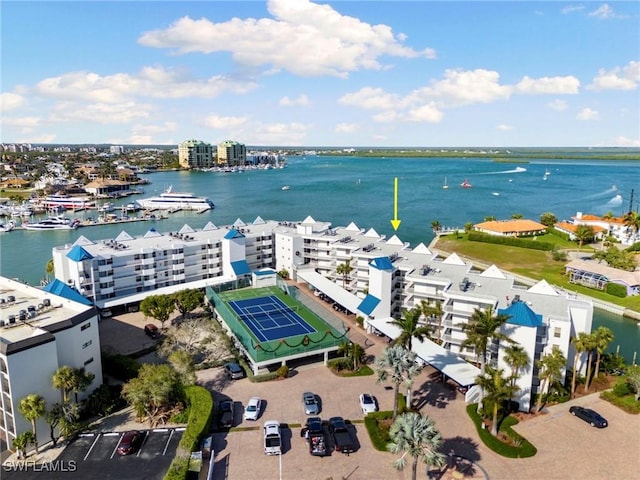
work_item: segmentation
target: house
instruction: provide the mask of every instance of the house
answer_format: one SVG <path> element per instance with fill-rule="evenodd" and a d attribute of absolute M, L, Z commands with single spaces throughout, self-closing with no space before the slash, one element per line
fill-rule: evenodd
<path fill-rule="evenodd" d="M 539 235 L 546 233 L 546 226 L 540 223 L 526 219 L 510 219 L 508 220 L 499 220 L 487 221 L 476 224 L 472 227 L 477 231 L 492 235 L 520 237 Z"/>

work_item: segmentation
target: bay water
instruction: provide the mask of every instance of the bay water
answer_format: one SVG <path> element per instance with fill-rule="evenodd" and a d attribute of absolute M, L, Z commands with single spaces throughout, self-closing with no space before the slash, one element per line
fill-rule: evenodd
<path fill-rule="evenodd" d="M 596 159 L 591 154 L 582 159 L 560 160 L 528 159 L 526 164 L 496 162 L 489 158 L 371 158 L 344 156 L 290 156 L 286 168 L 232 173 L 171 171 L 144 175 L 151 181 L 141 198 L 158 194 L 171 186 L 173 191 L 188 192 L 209 197 L 216 205 L 215 209 L 204 213 L 182 212 L 171 214 L 166 220 L 85 227 L 76 230 L 43 232 L 19 230 L 0 234 L 0 275 L 39 285 L 45 274 L 45 267 L 54 246 L 74 242 L 81 234 L 93 241 L 114 238 L 123 230 L 134 236 L 143 234 L 152 227 L 161 232 L 176 231 L 186 223 L 197 230 L 210 221 L 219 226 L 231 224 L 239 218 L 248 224 L 258 218 L 277 220 L 299 221 L 310 215 L 317 221 L 329 221 L 335 226 L 345 226 L 352 222 L 361 228 L 372 228 L 388 238 L 394 234 L 414 246 L 421 242 L 428 244 L 433 238 L 431 223 L 437 220 L 441 226 L 462 228 L 466 222 L 478 223 L 488 216 L 506 220 L 516 213 L 537 221 L 542 213 L 552 212 L 560 219 L 569 219 L 578 212 L 601 214 L 611 211 L 615 215 L 622 215 L 631 207 L 635 210 L 640 199 L 640 162 Z M 636 322 L 597 311 L 594 323 L 615 327 L 616 338 L 612 350 L 620 344 L 620 353 L 630 361 L 634 351 L 640 350 L 640 328 Z M 97 216 L 96 211 L 66 213 L 80 219 Z M 395 233 L 390 223 L 396 211 L 401 224 Z M 137 197 L 115 201 L 122 206 Z M 459 185 L 466 179 L 473 188 L 463 188 Z M 397 204 L 395 200 L 395 179 L 397 179 Z M 632 205 L 632 189 L 636 190 Z"/>

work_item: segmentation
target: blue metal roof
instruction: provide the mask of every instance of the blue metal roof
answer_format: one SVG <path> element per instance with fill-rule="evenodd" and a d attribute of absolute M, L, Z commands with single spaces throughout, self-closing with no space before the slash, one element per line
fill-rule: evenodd
<path fill-rule="evenodd" d="M 86 251 L 86 250 L 79 245 L 75 245 L 65 256 L 73 261 L 78 262 L 85 260 L 95 258 Z"/>
<path fill-rule="evenodd" d="M 231 229 L 224 237 L 226 239 L 243 238 L 245 237 L 242 233 L 235 229 Z"/>
<path fill-rule="evenodd" d="M 246 274 L 251 273 L 250 267 L 249 266 L 246 261 L 247 260 L 241 260 L 239 261 L 231 262 L 231 265 L 235 275 L 242 275 Z"/>
<path fill-rule="evenodd" d="M 49 293 L 83 304 L 88 305 L 92 305 L 92 302 L 85 298 L 78 292 L 73 288 L 58 279 L 55 279 L 44 287 L 43 290 Z"/>
<path fill-rule="evenodd" d="M 510 316 L 507 323 L 523 326 L 532 327 L 538 327 L 543 325 L 542 319 L 542 315 L 536 313 L 525 303 L 521 301 L 513 302 L 507 309 L 498 309 L 498 315 L 502 314 Z"/>
<path fill-rule="evenodd" d="M 371 260 L 369 264 L 370 265 L 379 270 L 393 270 L 393 265 L 389 257 L 379 257 Z"/>
<path fill-rule="evenodd" d="M 376 297 L 372 295 L 368 294 L 362 301 L 358 307 L 358 311 L 359 310 L 367 315 L 371 314 L 380 302 L 381 300 Z"/>

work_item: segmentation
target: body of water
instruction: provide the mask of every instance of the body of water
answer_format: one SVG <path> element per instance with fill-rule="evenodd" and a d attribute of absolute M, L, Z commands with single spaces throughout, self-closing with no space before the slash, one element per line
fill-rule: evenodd
<path fill-rule="evenodd" d="M 175 231 L 187 223 L 197 230 L 210 221 L 217 225 L 229 225 L 239 218 L 249 224 L 256 218 L 297 221 L 310 216 L 319 221 L 329 221 L 335 226 L 346 226 L 352 221 L 362 228 L 373 228 L 380 234 L 395 235 L 414 246 L 432 239 L 431 223 L 436 220 L 444 227 L 463 227 L 466 222 L 478 223 L 488 216 L 503 220 L 517 213 L 537 221 L 542 213 L 552 212 L 560 219 L 568 219 L 578 212 L 603 214 L 609 211 L 621 216 L 629 209 L 632 189 L 636 188 L 635 210 L 640 199 L 640 166 L 639 162 L 602 160 L 590 157 L 583 160 L 531 160 L 527 163 L 500 163 L 487 159 L 443 158 L 372 158 L 312 156 L 288 158 L 288 168 L 234 173 L 192 172 L 162 172 L 146 175 L 152 183 L 146 186 L 144 197 L 159 193 L 171 186 L 174 191 L 186 191 L 209 197 L 216 205 L 215 209 L 205 213 L 179 212 L 162 221 L 85 227 L 72 231 L 35 232 L 18 230 L 0 235 L 0 274 L 36 285 L 40 283 L 53 246 L 74 242 L 81 234 L 94 241 L 113 238 L 124 230 L 133 235 L 142 235 L 152 226 L 161 231 Z M 621 345 L 620 352 L 630 360 L 634 350 L 640 350 L 640 329 L 634 321 L 620 319 L 615 343 Z M 395 233 L 389 223 L 394 215 L 394 178 L 398 179 L 398 217 L 402 222 Z M 598 311 L 594 324 L 613 323 L 604 312 Z M 98 215 L 94 211 L 72 214 L 79 218 Z M 472 188 L 461 188 L 463 180 L 468 180 Z M 445 179 L 449 189 L 442 189 Z"/>

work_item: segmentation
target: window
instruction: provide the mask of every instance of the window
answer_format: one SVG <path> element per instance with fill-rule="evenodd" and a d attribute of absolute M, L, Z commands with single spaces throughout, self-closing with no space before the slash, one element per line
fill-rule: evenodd
<path fill-rule="evenodd" d="M 89 323 L 91 322 L 87 323 L 81 326 L 81 331 L 83 331 L 89 328 L 90 328 L 91 324 Z"/>
<path fill-rule="evenodd" d="M 561 336 L 561 328 L 559 327 L 554 327 L 554 335 L 553 333 L 554 338 L 560 338 Z"/>
<path fill-rule="evenodd" d="M 92 357 L 90 358 L 84 362 L 84 366 L 86 366 L 93 362 L 94 360 L 94 358 Z"/>
<path fill-rule="evenodd" d="M 92 340 L 88 340 L 90 341 L 86 342 L 82 345 L 82 349 L 84 349 L 88 347 L 92 344 Z"/>

